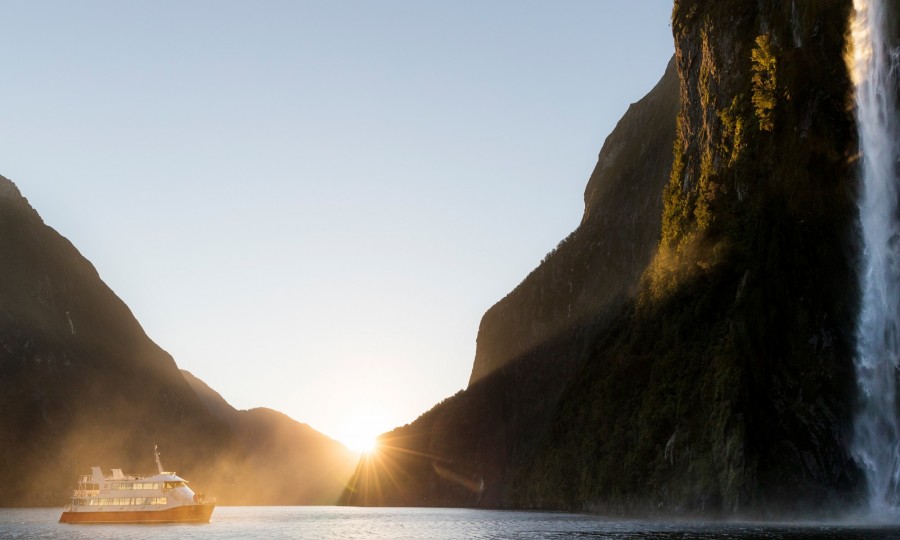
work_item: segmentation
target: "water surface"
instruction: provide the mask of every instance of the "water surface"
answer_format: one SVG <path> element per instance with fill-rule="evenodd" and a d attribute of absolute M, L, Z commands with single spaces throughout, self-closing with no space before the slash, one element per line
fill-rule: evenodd
<path fill-rule="evenodd" d="M 786 524 L 692 522 L 663 522 L 615 519 L 579 514 L 461 509 L 403 508 L 304 507 L 218 507 L 209 524 L 193 525 L 69 525 L 56 523 L 62 509 L 0 509 L 0 538 L 43 539 L 134 539 L 151 537 L 157 539 L 235 539 L 258 538 L 285 539 L 554 539 L 568 538 L 591 539 L 804 539 L 900 539 L 900 526 L 884 526 L 810 523 Z"/>

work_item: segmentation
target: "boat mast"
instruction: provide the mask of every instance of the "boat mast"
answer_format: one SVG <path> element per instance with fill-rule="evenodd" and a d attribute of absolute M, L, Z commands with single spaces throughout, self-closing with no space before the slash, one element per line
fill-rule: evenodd
<path fill-rule="evenodd" d="M 159 474 L 163 474 L 164 470 L 160 460 L 160 455 L 158 451 L 158 445 L 154 445 L 154 454 L 156 463 L 158 467 Z"/>

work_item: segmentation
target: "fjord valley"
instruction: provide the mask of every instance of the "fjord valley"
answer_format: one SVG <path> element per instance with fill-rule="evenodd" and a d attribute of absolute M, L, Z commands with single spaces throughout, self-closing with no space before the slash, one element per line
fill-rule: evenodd
<path fill-rule="evenodd" d="M 63 505 L 73 478 L 97 463 L 138 466 L 158 443 L 165 460 L 224 505 L 291 505 L 402 506 L 559 510 L 621 516 L 747 518 L 835 517 L 836 511 L 896 523 L 900 477 L 900 424 L 896 394 L 900 311 L 896 310 L 898 202 L 898 7 L 890 0 L 775 1 L 676 0 L 670 13 L 674 53 L 656 85 L 630 106 L 606 138 L 584 190 L 581 220 L 521 282 L 482 315 L 468 385 L 409 422 L 379 436 L 375 450 L 359 453 L 271 408 L 237 409 L 203 381 L 205 373 L 181 370 L 171 356 L 149 338 L 130 310 L 70 242 L 45 223 L 12 181 L 0 177 L 0 479 L 0 506 Z M 403 392 L 406 380 L 376 383 L 384 393 Z M 346 326 L 342 340 L 367 329 Z M 356 399 L 351 390 L 333 388 L 345 400 Z"/>

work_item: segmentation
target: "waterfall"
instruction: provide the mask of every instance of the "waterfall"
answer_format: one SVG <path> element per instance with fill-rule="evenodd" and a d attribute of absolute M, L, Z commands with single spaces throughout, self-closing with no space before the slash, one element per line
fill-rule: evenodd
<path fill-rule="evenodd" d="M 852 58 L 848 60 L 856 92 L 856 105 L 861 155 L 861 171 L 863 182 L 859 207 L 863 247 L 860 267 L 862 300 L 857 330 L 856 370 L 859 393 L 859 406 L 854 423 L 854 436 L 851 451 L 867 478 L 870 510 L 873 516 L 896 518 L 900 513 L 900 419 L 898 413 L 898 371 L 900 367 L 900 203 L 898 135 L 900 131 L 898 112 L 898 57 L 900 53 L 894 33 L 896 29 L 892 4 L 896 5 L 896 0 L 854 0 L 854 17 L 852 23 Z"/>

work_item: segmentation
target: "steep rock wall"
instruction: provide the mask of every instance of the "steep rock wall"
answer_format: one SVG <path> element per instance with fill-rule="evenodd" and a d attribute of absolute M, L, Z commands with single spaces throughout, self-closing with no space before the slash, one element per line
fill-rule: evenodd
<path fill-rule="evenodd" d="M 859 472 L 847 453 L 847 436 L 853 399 L 853 330 L 858 294 L 855 274 L 855 128 L 849 108 L 851 87 L 842 61 L 850 2 L 722 2 L 683 0 L 675 3 L 673 26 L 682 96 L 672 171 L 665 193 L 660 247 L 645 274 L 635 308 L 608 343 L 596 349 L 563 400 L 547 448 L 522 477 L 523 502 L 539 505 L 560 503 L 614 511 L 730 513 L 829 512 L 858 498 Z M 580 478 L 573 486 L 554 482 L 565 476 Z"/>

